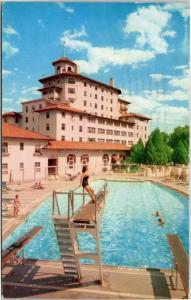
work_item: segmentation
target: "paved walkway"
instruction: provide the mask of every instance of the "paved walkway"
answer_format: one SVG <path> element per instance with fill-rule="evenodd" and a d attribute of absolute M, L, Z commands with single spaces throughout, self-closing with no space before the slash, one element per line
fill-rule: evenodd
<path fill-rule="evenodd" d="M 86 298 L 93 299 L 97 298 L 128 299 L 182 299 L 185 295 L 180 279 L 179 277 L 177 289 L 175 289 L 175 276 L 171 278 L 171 272 L 167 271 L 150 269 L 133 269 L 103 266 L 103 272 L 104 286 L 100 285 L 98 280 L 99 278 L 97 269 L 94 266 L 82 265 L 82 276 L 83 278 L 81 284 L 77 283 L 73 283 L 65 278 L 63 275 L 63 270 L 61 264 L 59 263 L 36 261 L 30 261 L 22 265 L 14 266 L 14 273 L 12 276 L 11 267 L 7 266 L 2 272 L 3 282 L 3 296 L 7 298 L 23 297 L 38 298 L 79 298 L 83 299 Z"/>

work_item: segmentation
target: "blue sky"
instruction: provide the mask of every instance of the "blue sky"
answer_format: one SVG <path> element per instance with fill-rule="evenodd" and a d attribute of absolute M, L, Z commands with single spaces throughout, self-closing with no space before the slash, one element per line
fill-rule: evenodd
<path fill-rule="evenodd" d="M 38 81 L 39 78 L 53 74 L 54 70 L 51 63 L 58 58 L 65 55 L 79 64 L 81 73 L 107 83 L 112 76 L 115 82 L 115 86 L 123 90 L 122 98 L 126 99 L 132 103 L 129 107 L 130 111 L 148 115 L 153 119 L 150 126 L 151 130 L 156 127 L 171 132 L 175 126 L 188 124 L 188 89 L 190 85 L 189 62 L 189 8 L 187 4 L 166 3 L 160 4 L 110 3 L 36 2 L 14 2 L 10 3 L 6 2 L 3 7 L 3 111 L 21 111 L 20 102 L 31 99 L 39 99 L 40 93 L 36 90 L 42 86 Z"/>

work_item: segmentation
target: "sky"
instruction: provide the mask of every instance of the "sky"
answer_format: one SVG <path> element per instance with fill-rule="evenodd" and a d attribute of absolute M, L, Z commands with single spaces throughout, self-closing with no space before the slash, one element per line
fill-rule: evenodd
<path fill-rule="evenodd" d="M 131 102 L 129 106 L 129 111 L 144 114 L 152 118 L 150 125 L 150 131 L 157 127 L 166 132 L 172 132 L 175 127 L 189 124 L 189 89 L 190 85 L 189 54 L 189 9 L 188 4 L 168 3 L 117 3 L 31 2 L 7 2 L 3 4 L 2 13 L 3 17 L 2 22 L 2 65 L 3 85 L 2 94 L 3 112 L 10 111 L 21 111 L 21 102 L 33 99 L 39 99 L 41 94 L 37 90 L 42 87 L 39 78 L 54 74 L 52 62 L 60 57 L 66 56 L 80 65 L 80 73 L 97 80 L 108 84 L 110 78 L 114 78 L 115 86 L 122 90 L 121 98 Z"/>

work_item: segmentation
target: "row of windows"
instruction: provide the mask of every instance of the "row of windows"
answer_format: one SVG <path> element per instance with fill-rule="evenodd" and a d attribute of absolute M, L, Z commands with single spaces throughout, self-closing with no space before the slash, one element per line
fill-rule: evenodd
<path fill-rule="evenodd" d="M 112 96 L 113 94 L 113 92 L 108 90 L 104 90 L 104 88 L 101 88 L 101 91 L 104 92 L 106 91 L 107 92 L 111 94 Z M 84 87 L 87 87 L 87 82 L 84 82 Z M 95 90 L 98 90 L 98 86 L 96 84 L 95 86 Z M 92 87 L 91 83 L 90 86 L 91 87 Z"/>
<path fill-rule="evenodd" d="M 88 101 L 84 100 L 84 106 L 87 106 L 87 102 Z M 96 102 L 94 106 L 97 110 L 98 106 L 97 103 Z M 104 110 L 104 106 L 102 104 L 101 106 L 101 110 Z M 113 110 L 113 109 L 111 106 L 110 109 L 111 113 Z M 92 103 L 90 103 L 90 106 L 92 106 Z M 106 110 L 108 110 L 108 107 L 106 107 Z"/>
<path fill-rule="evenodd" d="M 97 139 L 97 142 L 104 143 L 106 142 L 107 143 L 113 144 L 112 143 L 118 144 L 122 143 L 120 144 L 126 145 L 127 143 L 127 141 L 125 140 L 119 141 L 121 140 L 114 139 L 116 140 L 108 139 Z M 88 140 L 90 142 L 96 142 L 96 139 L 94 138 L 89 137 Z M 133 145 L 133 141 L 128 141 L 128 145 Z"/>
<path fill-rule="evenodd" d="M 98 99 L 98 95 L 96 93 L 94 96 L 95 99 Z M 86 98 L 87 94 L 87 91 L 84 91 L 84 95 Z M 104 97 L 102 95 L 101 97 L 101 101 L 104 101 Z M 113 99 L 110 99 L 110 103 L 112 104 L 113 103 Z M 90 92 L 90 97 L 91 99 L 92 95 Z M 106 102 L 108 102 L 108 99 L 106 99 Z"/>
<path fill-rule="evenodd" d="M 8 142 L 3 142 L 2 145 L 2 153 L 8 153 Z M 38 145 L 35 145 L 35 152 L 40 152 L 41 151 L 41 147 L 39 143 Z M 19 145 L 20 150 L 22 150 L 23 152 L 24 148 L 24 144 L 22 141 Z"/>
<path fill-rule="evenodd" d="M 31 111 L 33 111 L 37 109 L 41 109 L 42 108 L 42 104 L 38 104 L 40 105 L 38 107 L 34 106 L 31 107 Z M 25 112 L 28 112 L 29 111 L 29 107 L 27 106 L 25 106 Z"/>

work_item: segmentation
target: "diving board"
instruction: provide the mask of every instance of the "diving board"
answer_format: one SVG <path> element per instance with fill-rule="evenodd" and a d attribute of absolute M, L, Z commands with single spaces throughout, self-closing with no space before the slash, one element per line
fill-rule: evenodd
<path fill-rule="evenodd" d="M 172 253 L 174 261 L 176 268 L 177 271 L 179 272 L 182 283 L 187 297 L 188 297 L 189 289 L 189 259 L 187 253 L 186 253 L 181 241 L 178 236 L 179 235 L 173 234 L 168 234 L 167 236 L 168 240 Z"/>
<path fill-rule="evenodd" d="M 9 261 L 18 254 L 18 253 L 26 244 L 30 242 L 30 240 L 43 228 L 40 226 L 36 227 L 34 227 L 34 228 L 30 230 L 24 235 L 15 242 L 12 244 L 6 249 L 2 251 L 2 266 L 4 267 L 7 262 Z"/>

